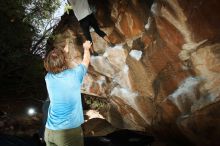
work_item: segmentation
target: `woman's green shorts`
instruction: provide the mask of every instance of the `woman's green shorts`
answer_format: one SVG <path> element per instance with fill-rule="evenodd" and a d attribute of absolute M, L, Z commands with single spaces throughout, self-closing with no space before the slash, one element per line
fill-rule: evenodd
<path fill-rule="evenodd" d="M 52 130 L 45 128 L 45 132 L 44 137 L 45 135 L 45 141 L 47 146 L 83 146 L 84 144 L 83 137 L 83 133 L 81 127 L 79 127 L 75 128 L 62 130 Z"/>

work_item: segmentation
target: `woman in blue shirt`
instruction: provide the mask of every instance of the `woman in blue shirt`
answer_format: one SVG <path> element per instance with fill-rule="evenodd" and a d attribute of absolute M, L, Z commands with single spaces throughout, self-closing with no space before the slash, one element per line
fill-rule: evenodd
<path fill-rule="evenodd" d="M 83 83 L 83 78 L 86 74 L 90 59 L 90 52 L 89 50 L 92 44 L 90 41 L 86 41 L 83 45 L 84 50 L 84 54 L 82 63 L 77 66 L 71 69 L 67 60 L 67 54 L 69 51 L 68 42 L 63 50 L 59 49 L 53 49 L 46 57 L 44 61 L 44 66 L 48 72 L 45 77 L 46 85 L 50 100 L 50 105 L 48 111 L 48 116 L 46 124 L 45 135 L 45 141 L 48 146 L 83 146 L 83 136 L 81 128 L 81 124 L 84 122 L 82 105 L 81 100 L 81 92 L 80 92 L 82 81 Z"/>

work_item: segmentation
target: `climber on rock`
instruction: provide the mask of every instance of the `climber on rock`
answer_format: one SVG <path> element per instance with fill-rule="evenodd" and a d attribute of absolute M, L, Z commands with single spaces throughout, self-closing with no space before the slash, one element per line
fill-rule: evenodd
<path fill-rule="evenodd" d="M 92 38 L 90 32 L 90 26 L 94 28 L 95 32 L 106 41 L 109 45 L 110 46 L 114 46 L 110 41 L 108 37 L 105 32 L 104 32 L 100 29 L 96 19 L 91 9 L 90 8 L 89 4 L 87 0 L 68 0 L 72 7 L 75 15 L 80 24 L 81 27 L 83 32 L 86 39 L 92 42 Z M 93 47 L 91 47 L 91 51 L 92 55 L 98 56 L 96 55 L 98 55 L 95 51 Z"/>

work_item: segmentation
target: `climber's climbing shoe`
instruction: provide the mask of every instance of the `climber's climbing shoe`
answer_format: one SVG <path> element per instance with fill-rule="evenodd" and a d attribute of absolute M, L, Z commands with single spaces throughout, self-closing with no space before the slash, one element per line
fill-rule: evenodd
<path fill-rule="evenodd" d="M 108 43 L 108 44 L 110 47 L 114 47 L 116 45 L 112 43 Z"/>
<path fill-rule="evenodd" d="M 94 52 L 91 53 L 92 56 L 98 56 L 99 54 L 98 53 L 94 51 Z"/>

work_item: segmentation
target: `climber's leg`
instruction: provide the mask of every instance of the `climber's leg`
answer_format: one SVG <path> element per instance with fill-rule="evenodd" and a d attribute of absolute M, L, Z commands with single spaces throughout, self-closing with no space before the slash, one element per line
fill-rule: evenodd
<path fill-rule="evenodd" d="M 80 22 L 80 25 L 82 29 L 84 35 L 87 41 L 88 39 L 91 43 L 92 42 L 92 38 L 90 32 L 90 21 L 89 23 L 90 19 L 89 21 L 89 16 L 86 17 L 78 22 Z M 90 50 L 92 54 L 92 55 L 97 56 L 97 54 L 94 49 L 93 44 Z"/>
<path fill-rule="evenodd" d="M 79 21 L 81 27 L 84 35 L 87 41 L 88 40 L 92 42 L 92 38 L 90 32 L 90 21 L 89 23 L 90 19 L 89 21 L 89 16 L 86 17 Z"/>
<path fill-rule="evenodd" d="M 91 14 L 87 17 L 89 17 L 89 21 L 91 26 L 93 27 L 95 31 L 100 37 L 104 38 L 106 35 L 107 34 L 100 29 L 96 19 L 94 15 L 92 14 Z"/>
<path fill-rule="evenodd" d="M 110 46 L 114 46 L 109 39 L 105 32 L 101 30 L 94 15 L 92 13 L 90 16 L 89 14 L 90 25 L 94 28 L 95 32 L 107 42 Z"/>

